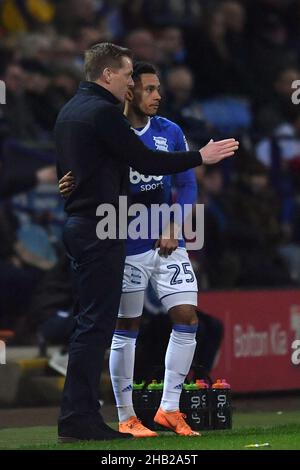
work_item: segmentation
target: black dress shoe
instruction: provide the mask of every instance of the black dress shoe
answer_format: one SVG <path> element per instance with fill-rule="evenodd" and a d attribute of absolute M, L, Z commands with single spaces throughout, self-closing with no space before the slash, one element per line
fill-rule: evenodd
<path fill-rule="evenodd" d="M 116 431 L 108 426 L 102 419 L 100 416 L 92 419 L 82 419 L 81 422 L 71 422 L 59 423 L 58 432 L 58 443 L 70 443 L 79 441 L 83 440 L 85 441 L 94 440 L 101 441 L 105 440 L 126 439 L 132 439 L 133 437 L 131 434 L 123 433 Z"/>
<path fill-rule="evenodd" d="M 101 430 L 95 431 L 85 434 L 75 432 L 71 432 L 66 435 L 58 435 L 58 443 L 64 444 L 76 442 L 81 441 L 90 441 L 94 440 L 97 441 L 101 441 L 121 439 L 132 439 L 134 438 L 132 434 L 122 433 L 116 431 L 110 432 L 105 432 Z"/>

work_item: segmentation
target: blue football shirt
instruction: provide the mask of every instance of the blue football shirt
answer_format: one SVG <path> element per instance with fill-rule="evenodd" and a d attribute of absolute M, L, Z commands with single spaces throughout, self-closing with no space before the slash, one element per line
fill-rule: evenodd
<path fill-rule="evenodd" d="M 134 169 L 130 168 L 129 180 L 130 184 L 129 191 L 131 204 L 138 203 L 145 205 L 148 209 L 148 239 L 143 239 L 139 238 L 135 240 L 128 237 L 127 241 L 126 250 L 127 255 L 132 255 L 142 253 L 154 248 L 155 243 L 157 239 L 151 239 L 151 221 L 150 210 L 151 204 L 173 203 L 172 190 L 172 186 L 176 191 L 176 202 L 182 206 L 185 204 L 195 204 L 197 193 L 197 188 L 195 174 L 192 169 L 173 175 L 163 175 L 159 176 L 147 175 L 143 175 Z M 145 127 L 141 129 L 133 129 L 136 134 L 149 149 L 162 151 L 183 151 L 188 150 L 188 145 L 181 129 L 178 125 L 167 119 L 159 116 L 156 116 L 149 119 Z M 184 246 L 184 240 L 179 240 L 179 246 Z M 135 218 L 130 217 L 129 223 Z"/>

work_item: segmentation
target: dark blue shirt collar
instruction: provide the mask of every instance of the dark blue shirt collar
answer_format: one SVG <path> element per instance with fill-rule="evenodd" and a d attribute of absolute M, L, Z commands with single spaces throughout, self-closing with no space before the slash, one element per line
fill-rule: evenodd
<path fill-rule="evenodd" d="M 120 104 L 120 101 L 110 92 L 103 87 L 94 82 L 88 81 L 81 81 L 79 87 L 79 91 L 85 91 L 93 93 L 101 96 L 109 101 L 114 104 Z"/>

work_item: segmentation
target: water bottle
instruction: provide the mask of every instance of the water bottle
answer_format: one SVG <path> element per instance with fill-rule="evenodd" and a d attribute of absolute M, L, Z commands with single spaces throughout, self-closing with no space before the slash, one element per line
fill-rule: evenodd
<path fill-rule="evenodd" d="M 211 428 L 210 409 L 210 387 L 208 383 L 204 380 L 202 379 L 196 379 L 196 384 L 199 390 L 201 412 L 202 424 L 202 429 L 207 430 Z"/>
<path fill-rule="evenodd" d="M 231 429 L 232 425 L 232 416 L 231 395 L 231 391 L 230 386 L 225 379 L 219 379 L 212 385 L 211 392 L 211 421 L 212 429 Z"/>
<path fill-rule="evenodd" d="M 180 402 L 180 409 L 186 416 L 186 420 L 192 429 L 196 431 L 205 429 L 209 429 L 210 424 L 209 415 L 209 400 L 208 385 L 203 381 L 197 380 L 196 383 L 192 382 L 188 384 L 184 384 Z"/>

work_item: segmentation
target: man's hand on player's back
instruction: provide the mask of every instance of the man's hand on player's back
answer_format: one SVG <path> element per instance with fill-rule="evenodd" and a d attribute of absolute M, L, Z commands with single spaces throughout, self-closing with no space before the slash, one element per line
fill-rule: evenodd
<path fill-rule="evenodd" d="M 75 179 L 71 171 L 70 171 L 62 177 L 59 181 L 59 190 L 62 197 L 66 199 L 67 198 L 69 197 L 71 193 L 75 186 Z"/>

